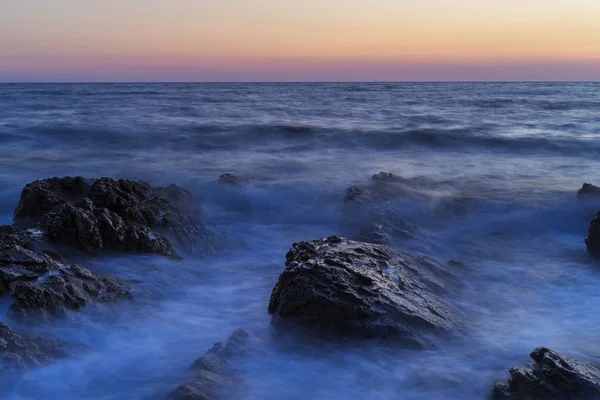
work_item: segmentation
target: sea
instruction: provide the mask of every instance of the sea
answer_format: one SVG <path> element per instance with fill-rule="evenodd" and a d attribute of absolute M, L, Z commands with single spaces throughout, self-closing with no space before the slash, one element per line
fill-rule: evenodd
<path fill-rule="evenodd" d="M 235 399 L 406 399 L 487 399 L 496 381 L 508 378 L 508 368 L 525 364 L 535 346 L 546 346 L 576 358 L 600 362 L 600 262 L 586 252 L 585 240 L 590 221 L 600 209 L 599 201 L 579 201 L 575 194 L 584 182 L 600 184 L 600 83 L 224 83 L 0 84 L 0 224 L 10 224 L 23 185 L 40 178 L 70 176 L 129 178 L 158 185 L 179 184 L 199 198 L 215 237 L 200 254 L 186 255 L 181 261 L 146 255 L 112 254 L 81 261 L 91 271 L 135 281 L 137 300 L 96 310 L 93 306 L 69 318 L 41 326 L 19 326 L 7 317 L 8 300 L 0 298 L 0 320 L 16 331 L 52 336 L 87 346 L 85 351 L 31 371 L 21 378 L 5 384 L 2 394 L 6 399 L 160 399 L 193 376 L 189 365 L 216 342 L 225 340 L 236 329 L 241 327 L 262 343 L 261 348 L 236 365 L 244 387 Z M 353 237 L 342 224 L 346 188 L 368 185 L 374 173 L 391 172 L 427 190 L 432 202 L 403 200 L 387 205 L 422 233 L 417 237 L 392 237 L 392 246 L 408 252 L 431 255 L 443 264 L 454 259 L 466 266 L 459 291 L 445 293 L 459 308 L 464 328 L 456 338 L 438 340 L 434 347 L 423 350 L 406 349 L 371 340 L 346 343 L 277 336 L 267 311 L 270 295 L 293 243 L 335 235 Z M 468 198 L 470 206 L 458 214 L 439 212 L 435 198 Z M 249 179 L 249 183 L 240 187 L 218 184 L 218 177 L 227 172 Z"/>

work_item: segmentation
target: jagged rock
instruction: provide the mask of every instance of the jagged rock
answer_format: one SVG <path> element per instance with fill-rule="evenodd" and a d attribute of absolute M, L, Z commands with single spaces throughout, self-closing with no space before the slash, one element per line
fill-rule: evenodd
<path fill-rule="evenodd" d="M 97 208 L 90 200 L 86 198 L 76 206 L 69 202 L 59 206 L 44 216 L 39 224 L 49 240 L 69 244 L 90 254 L 97 255 L 104 249 L 153 253 L 165 255 L 171 257 L 179 257 L 166 237 L 153 233 L 149 227 L 136 223 L 126 224 L 120 216 L 106 208 Z"/>
<path fill-rule="evenodd" d="M 160 234 L 173 238 L 188 251 L 196 251 L 204 229 L 201 206 L 190 192 L 175 185 L 153 188 L 147 183 L 121 179 L 101 178 L 96 180 L 75 177 L 45 179 L 28 184 L 23 190 L 19 204 L 15 212 L 15 222 L 27 226 L 38 224 L 50 240 L 67 243 L 92 254 L 97 254 L 102 250 L 137 251 L 156 253 L 176 257 L 176 253 L 168 239 Z"/>
<path fill-rule="evenodd" d="M 45 337 L 25 337 L 14 332 L 4 324 L 0 323 L 0 356 L 2 359 L 1 366 L 10 369 L 24 369 L 28 367 L 35 367 L 53 362 L 58 359 L 66 356 L 70 353 L 82 349 L 83 346 L 69 343 L 56 339 Z"/>
<path fill-rule="evenodd" d="M 456 284 L 453 275 L 432 259 L 420 256 L 414 256 L 379 245 L 353 241 L 335 237 L 307 242 L 296 243 L 286 256 L 286 269 L 281 275 L 271 295 L 268 312 L 275 317 L 273 322 L 292 321 L 320 332 L 341 336 L 380 337 L 397 337 L 420 347 L 428 345 L 425 335 L 431 333 L 452 333 L 458 326 L 450 310 L 441 297 L 447 286 Z"/>
<path fill-rule="evenodd" d="M 532 400 L 553 399 L 576 399 L 580 400 L 587 399 L 600 399 L 600 368 L 590 363 L 580 361 L 566 357 L 555 351 L 544 347 L 538 347 L 530 355 L 534 363 L 520 367 L 510 368 L 511 378 L 507 381 L 497 382 L 492 395 L 492 399 Z"/>
<path fill-rule="evenodd" d="M 13 319 L 24 322 L 33 317 L 46 321 L 59 317 L 64 317 L 68 310 L 77 310 L 87 306 L 90 302 L 109 303 L 133 298 L 127 284 L 122 280 L 117 278 L 97 275 L 92 274 L 89 270 L 75 265 L 67 267 L 62 267 L 36 281 L 27 281 L 21 280 L 14 285 L 12 297 L 16 300 L 10 307 L 9 314 Z"/>
<path fill-rule="evenodd" d="M 582 187 L 577 193 L 577 195 L 578 199 L 583 200 L 596 200 L 600 199 L 600 187 L 594 185 L 589 183 L 584 183 Z"/>
<path fill-rule="evenodd" d="M 222 174 L 219 178 L 218 183 L 228 185 L 239 186 L 248 183 L 248 180 L 244 178 L 230 174 L 231 173 L 224 173 L 226 174 Z"/>
<path fill-rule="evenodd" d="M 231 365 L 232 358 L 244 354 L 247 350 L 247 344 L 249 336 L 245 331 L 238 328 L 230 337 L 225 345 L 220 342 L 215 344 L 212 348 L 199 358 L 191 366 L 196 372 L 195 378 L 180 386 L 168 396 L 170 400 L 216 400 L 221 398 L 226 393 L 230 393 L 236 389 L 240 384 L 239 378 L 236 377 Z"/>
<path fill-rule="evenodd" d="M 5 225 L 0 227 L 0 243 L 8 244 L 9 243 L 16 244 L 20 246 L 29 250 L 35 250 L 36 246 L 40 239 L 38 238 L 30 232 L 21 230 L 13 226 Z"/>
<path fill-rule="evenodd" d="M 21 246 L 29 244 L 27 239 L 27 233 L 16 228 L 0 227 L 0 248 L 0 295 L 11 293 L 14 301 L 10 308 L 9 315 L 21 321 L 31 321 L 30 316 L 41 315 L 44 320 L 63 315 L 69 309 L 74 310 L 84 307 L 91 301 L 104 302 L 111 302 L 133 298 L 126 283 L 120 279 L 95 275 L 88 270 L 75 265 L 67 267 L 57 260 L 60 256 L 36 252 Z"/>
<path fill-rule="evenodd" d="M 22 191 L 20 201 L 15 211 L 15 219 L 24 222 L 35 222 L 46 213 L 50 211 L 57 206 L 67 201 L 75 202 L 85 197 L 89 191 L 93 181 L 80 177 L 72 177 L 58 178 L 57 177 L 42 180 L 38 180 L 26 185 Z"/>
<path fill-rule="evenodd" d="M 22 282 L 35 281 L 43 275 L 60 268 L 61 264 L 56 261 L 48 255 L 38 253 L 21 246 L 10 238 L 0 238 L 0 296 L 13 290 L 15 283 Z M 21 231 L 18 236 L 24 235 Z"/>

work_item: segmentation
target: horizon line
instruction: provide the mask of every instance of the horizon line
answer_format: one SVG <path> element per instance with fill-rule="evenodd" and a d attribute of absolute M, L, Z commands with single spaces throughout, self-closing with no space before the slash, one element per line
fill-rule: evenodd
<path fill-rule="evenodd" d="M 410 80 L 402 81 L 385 80 L 337 81 L 318 80 L 304 81 L 300 80 L 296 81 L 233 81 L 0 81 L 1 85 L 14 84 L 312 84 L 326 83 L 331 84 L 374 84 L 413 83 L 600 83 L 600 80 Z"/>

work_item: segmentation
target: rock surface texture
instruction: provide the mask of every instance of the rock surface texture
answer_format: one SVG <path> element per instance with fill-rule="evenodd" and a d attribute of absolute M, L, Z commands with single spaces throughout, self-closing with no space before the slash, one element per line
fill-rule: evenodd
<path fill-rule="evenodd" d="M 26 227 L 39 227 L 50 241 L 67 244 L 91 254 L 96 255 L 105 250 L 128 251 L 160 254 L 171 257 L 179 257 L 168 237 L 173 239 L 187 251 L 195 251 L 199 245 L 202 227 L 202 211 L 200 205 L 190 192 L 176 185 L 153 188 L 148 183 L 121 179 L 101 178 L 96 180 L 79 177 L 64 177 L 35 181 L 25 186 L 14 215 L 16 224 Z"/>
<path fill-rule="evenodd" d="M 453 313 L 443 300 L 444 291 L 455 284 L 454 277 L 443 267 L 428 257 L 414 256 L 383 246 L 333 237 L 325 239 L 296 243 L 286 256 L 286 268 L 273 289 L 268 310 L 274 317 L 274 322 L 291 321 L 318 331 L 338 336 L 379 337 L 397 337 L 420 347 L 428 345 L 427 333 L 451 333 L 458 327 Z"/>
<path fill-rule="evenodd" d="M 86 269 L 76 265 L 66 266 L 50 255 L 30 250 L 34 247 L 32 236 L 15 227 L 0 227 L 0 295 L 9 294 L 13 297 L 14 301 L 9 310 L 9 317 L 25 322 L 39 319 L 29 317 L 40 316 L 45 320 L 64 315 L 67 310 L 78 310 L 93 301 L 102 302 L 111 302 L 133 298 L 126 283 L 120 279 L 95 275 Z"/>
<path fill-rule="evenodd" d="M 555 351 L 544 347 L 538 347 L 529 356 L 534 360 L 533 364 L 520 367 L 511 368 L 509 372 L 511 376 L 509 380 L 497 383 L 492 394 L 493 399 L 531 400 L 554 399 L 600 399 L 600 369 L 595 365 L 566 357 Z"/>
<path fill-rule="evenodd" d="M 195 377 L 186 383 L 180 386 L 168 396 L 170 400 L 214 400 L 221 399 L 224 394 L 233 392 L 240 385 L 240 381 L 236 377 L 231 365 L 232 360 L 236 357 L 247 353 L 247 344 L 249 336 L 245 331 L 238 329 L 233 333 L 225 344 L 220 342 L 215 344 L 212 348 L 199 358 L 192 364 L 192 368 L 195 372 Z"/>

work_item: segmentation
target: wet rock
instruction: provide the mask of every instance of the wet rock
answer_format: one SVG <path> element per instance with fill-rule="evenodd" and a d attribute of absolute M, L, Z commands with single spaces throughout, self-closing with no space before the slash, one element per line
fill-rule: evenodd
<path fill-rule="evenodd" d="M 455 277 L 432 259 L 426 257 L 414 256 L 379 245 L 353 241 L 335 237 L 307 242 L 296 243 L 286 256 L 286 269 L 281 275 L 271 295 L 268 312 L 274 316 L 274 322 L 291 321 L 316 331 L 337 336 L 378 337 L 393 337 L 405 340 L 408 344 L 420 347 L 429 345 L 426 335 L 430 333 L 452 333 L 457 325 L 450 309 L 441 298 L 449 286 L 456 284 Z"/>
<path fill-rule="evenodd" d="M 13 226 L 5 225 L 0 227 L 0 243 L 8 244 L 9 243 L 18 245 L 29 250 L 35 250 L 37 244 L 40 240 L 33 233 L 19 229 Z"/>
<path fill-rule="evenodd" d="M 511 378 L 507 381 L 498 382 L 494 388 L 492 398 L 497 399 L 529 400 L 544 399 L 600 399 L 600 369 L 593 364 L 566 357 L 555 351 L 544 347 L 538 347 L 530 355 L 534 363 L 520 367 L 510 368 Z"/>
<path fill-rule="evenodd" d="M 71 177 L 59 178 L 56 177 L 47 179 L 35 181 L 25 186 L 21 194 L 21 198 L 14 215 L 16 220 L 22 222 L 35 222 L 46 213 L 50 211 L 57 206 L 67 201 L 78 201 L 86 196 L 90 188 L 93 181 L 82 177 Z"/>
<path fill-rule="evenodd" d="M 192 367 L 196 372 L 195 377 L 186 383 L 180 386 L 168 396 L 170 400 L 214 400 L 223 398 L 224 394 L 234 392 L 240 385 L 240 381 L 231 365 L 233 359 L 238 356 L 246 354 L 249 336 L 245 331 L 238 329 L 231 335 L 226 344 L 220 342 L 215 344 L 211 349 L 193 363 Z"/>
<path fill-rule="evenodd" d="M 0 349 L 1 365 L 3 369 L 12 369 L 23 370 L 29 367 L 35 367 L 51 363 L 66 356 L 71 353 L 82 350 L 83 346 L 68 343 L 57 339 L 45 337 L 28 337 L 15 333 L 4 324 L 0 323 Z"/>
<path fill-rule="evenodd" d="M 110 250 L 155 253 L 171 257 L 179 257 L 166 237 L 153 233 L 149 227 L 136 223 L 126 223 L 120 216 L 106 208 L 96 208 L 90 200 L 86 198 L 76 206 L 69 202 L 59 206 L 44 216 L 40 222 L 40 228 L 45 232 L 48 239 L 55 242 L 66 243 L 93 255 L 98 255 L 103 250 Z"/>
<path fill-rule="evenodd" d="M 239 186 L 248 183 L 248 180 L 244 178 L 230 174 L 231 173 L 224 173 L 226 174 L 222 174 L 219 178 L 218 183 L 228 185 Z"/>
<path fill-rule="evenodd" d="M 206 230 L 201 207 L 199 203 L 190 192 L 176 185 L 153 188 L 148 183 L 121 179 L 117 180 L 109 178 L 91 179 L 65 177 L 32 182 L 23 189 L 20 202 L 15 213 L 15 222 L 24 225 L 38 224 L 50 240 L 72 245 L 91 254 L 97 254 L 102 250 L 139 251 L 176 256 L 176 252 L 165 235 L 175 240 L 188 251 L 195 251 L 199 248 L 201 239 Z"/>
<path fill-rule="evenodd" d="M 58 317 L 64 317 L 68 310 L 77 310 L 83 308 L 93 301 L 101 303 L 112 303 L 133 298 L 126 282 L 118 278 L 96 275 L 92 274 L 89 270 L 75 265 L 67 267 L 62 267 L 35 281 L 18 281 L 13 288 L 14 303 L 10 307 L 9 314 L 13 319 L 23 322 L 34 320 L 48 321 Z"/>
<path fill-rule="evenodd" d="M 47 255 L 38 253 L 21 246 L 10 239 L 6 240 L 0 239 L 0 295 L 10 292 L 18 282 L 25 282 L 34 281 L 38 279 L 43 275 L 60 268 L 62 265 Z"/>
<path fill-rule="evenodd" d="M 589 183 L 584 183 L 582 187 L 577 193 L 577 195 L 578 199 L 583 200 L 600 200 L 600 187 L 594 185 Z"/>

